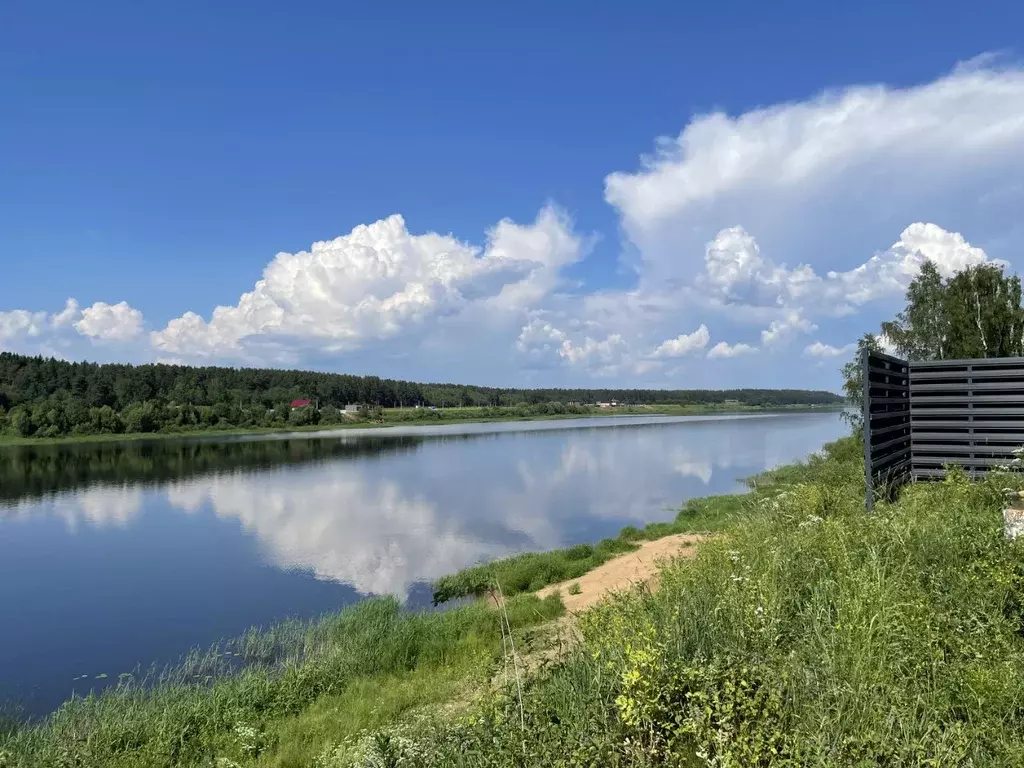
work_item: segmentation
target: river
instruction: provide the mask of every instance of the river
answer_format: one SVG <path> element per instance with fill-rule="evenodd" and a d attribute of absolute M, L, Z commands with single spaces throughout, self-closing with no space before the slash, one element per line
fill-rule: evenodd
<path fill-rule="evenodd" d="M 24 715 L 46 712 L 72 693 L 106 685 L 140 665 L 173 662 L 190 648 L 288 617 L 311 618 L 371 595 L 393 594 L 415 609 L 430 604 L 431 580 L 479 561 L 528 550 L 544 550 L 613 536 L 624 526 L 671 519 L 685 499 L 743 490 L 741 478 L 806 456 L 846 431 L 836 412 L 590 419 L 396 428 L 253 438 L 223 438 L 0 448 L 0 700 L 17 703 Z"/>

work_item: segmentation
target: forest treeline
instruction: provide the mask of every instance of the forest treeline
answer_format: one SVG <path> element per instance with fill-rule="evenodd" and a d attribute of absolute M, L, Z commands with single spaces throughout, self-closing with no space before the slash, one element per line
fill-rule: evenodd
<path fill-rule="evenodd" d="M 344 421 L 339 409 L 352 402 L 383 408 L 421 406 L 450 407 L 535 408 L 544 404 L 585 404 L 611 400 L 640 405 L 683 405 L 734 402 L 747 406 L 828 405 L 840 402 L 838 395 L 823 391 L 753 389 L 715 390 L 594 389 L 534 389 L 494 388 L 452 384 L 427 384 L 375 377 L 293 370 L 185 366 L 157 364 L 138 365 L 74 362 L 2 352 L 0 356 L 0 434 L 50 437 L 81 434 L 138 433 L 216 428 L 254 428 Z M 291 409 L 292 400 L 311 399 L 319 408 Z"/>

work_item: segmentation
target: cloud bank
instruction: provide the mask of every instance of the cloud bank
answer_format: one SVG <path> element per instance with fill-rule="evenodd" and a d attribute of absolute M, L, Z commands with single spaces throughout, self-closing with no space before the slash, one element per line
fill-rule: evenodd
<path fill-rule="evenodd" d="M 475 243 L 450 234 L 411 231 L 397 214 L 295 253 L 278 253 L 234 305 L 191 309 L 154 329 L 130 303 L 97 301 L 82 310 L 73 298 L 58 311 L 0 310 L 0 348 L 74 356 L 88 355 L 246 364 L 312 364 L 344 370 L 349 361 L 401 360 L 395 373 L 417 379 L 442 370 L 461 380 L 547 383 L 615 382 L 626 385 L 697 386 L 798 383 L 837 386 L 836 374 L 819 360 L 844 357 L 852 340 L 893 314 L 924 259 L 932 259 L 944 275 L 987 261 L 1005 262 L 1020 240 L 1019 210 L 1024 209 L 1024 70 L 1018 67 L 964 66 L 930 83 L 908 88 L 857 85 L 736 115 L 714 113 L 695 116 L 677 135 L 658 139 L 635 170 L 614 171 L 605 178 L 604 198 L 620 225 L 627 276 L 599 291 L 581 290 L 576 280 L 599 233 L 578 232 L 568 214 L 554 205 L 544 206 L 532 222 L 499 221 Z"/>

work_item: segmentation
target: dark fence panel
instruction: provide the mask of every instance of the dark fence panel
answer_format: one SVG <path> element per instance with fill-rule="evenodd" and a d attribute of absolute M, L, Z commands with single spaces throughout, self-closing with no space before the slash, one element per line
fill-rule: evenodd
<path fill-rule="evenodd" d="M 910 366 L 910 387 L 912 442 L 912 475 L 915 480 L 944 476 L 945 465 L 961 465 L 972 477 L 1012 460 L 1014 451 L 1024 445 L 1024 358 L 984 358 L 980 359 L 912 362 Z"/>
<path fill-rule="evenodd" d="M 909 362 L 885 355 L 863 356 L 865 465 L 868 509 L 879 495 L 890 492 L 909 479 L 925 480 L 944 476 L 947 465 L 959 465 L 973 477 L 1014 460 L 1014 453 L 1024 446 L 1024 358 L 995 358 Z"/>
<path fill-rule="evenodd" d="M 862 359 L 864 434 L 867 506 L 869 510 L 876 495 L 888 494 L 908 479 L 911 465 L 911 419 L 909 367 L 906 361 L 886 355 L 866 353 Z"/>

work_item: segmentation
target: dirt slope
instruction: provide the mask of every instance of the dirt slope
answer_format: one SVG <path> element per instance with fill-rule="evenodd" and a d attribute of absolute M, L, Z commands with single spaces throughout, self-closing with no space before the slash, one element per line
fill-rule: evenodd
<path fill-rule="evenodd" d="M 556 591 L 560 592 L 567 611 L 576 613 L 596 603 L 607 593 L 628 589 L 637 583 L 649 581 L 658 574 L 657 562 L 674 557 L 692 557 L 696 552 L 696 545 L 708 537 L 696 534 L 678 534 L 642 543 L 639 550 L 616 557 L 577 579 L 548 586 L 537 592 L 538 596 L 543 597 Z M 570 594 L 570 587 L 577 583 L 580 588 L 580 594 Z"/>

